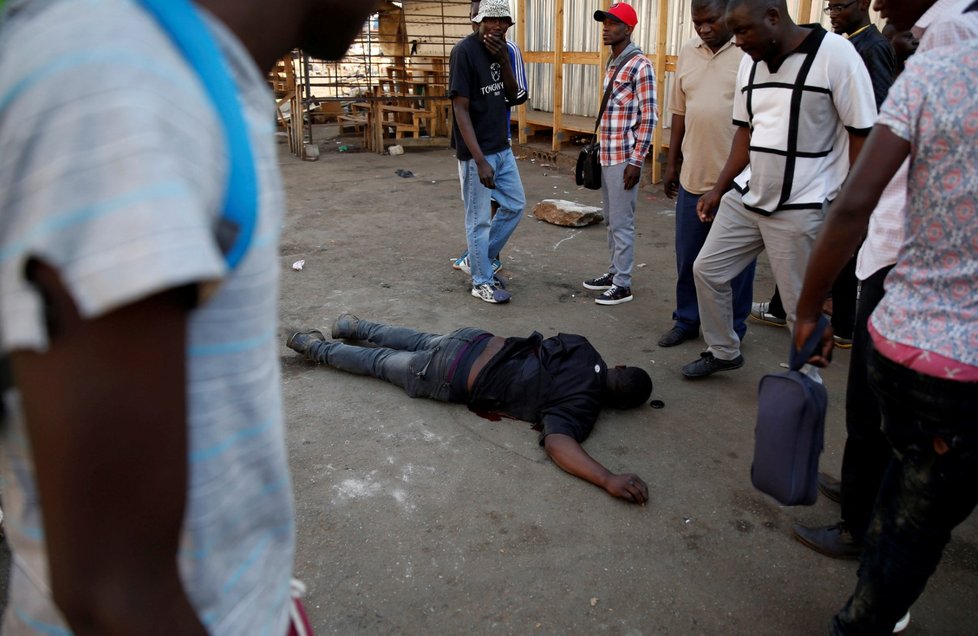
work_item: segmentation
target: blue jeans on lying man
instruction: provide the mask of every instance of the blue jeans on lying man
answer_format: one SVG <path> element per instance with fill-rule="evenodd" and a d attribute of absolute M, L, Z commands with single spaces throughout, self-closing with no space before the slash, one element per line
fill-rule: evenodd
<path fill-rule="evenodd" d="M 978 502 L 978 383 L 957 382 L 919 374 L 871 350 L 868 361 L 870 385 L 876 394 L 883 414 L 883 429 L 893 449 L 894 457 L 887 468 L 877 497 L 873 516 L 866 534 L 857 585 L 845 607 L 833 619 L 830 632 L 834 634 L 888 634 L 922 592 L 930 575 L 935 571 L 953 529 L 968 517 Z"/>
<path fill-rule="evenodd" d="M 400 387 L 411 397 L 424 397 L 446 402 L 452 401 L 453 362 L 476 340 L 487 336 L 488 332 L 474 328 L 462 328 L 445 335 L 419 332 L 409 328 L 393 326 L 359 320 L 356 334 L 352 339 L 365 341 L 376 346 L 368 347 L 351 345 L 340 342 L 316 341 L 305 354 L 309 359 L 350 373 L 378 378 Z"/>
<path fill-rule="evenodd" d="M 466 240 L 473 286 L 493 283 L 492 259 L 497 259 L 521 220 L 526 203 L 524 191 L 515 158 L 511 149 L 507 148 L 499 152 L 485 156 L 486 160 L 493 168 L 495 189 L 491 190 L 482 185 L 475 160 L 459 161 L 459 173 L 462 183 L 462 190 L 465 213 Z M 494 218 L 491 214 L 491 199 L 500 205 Z"/>

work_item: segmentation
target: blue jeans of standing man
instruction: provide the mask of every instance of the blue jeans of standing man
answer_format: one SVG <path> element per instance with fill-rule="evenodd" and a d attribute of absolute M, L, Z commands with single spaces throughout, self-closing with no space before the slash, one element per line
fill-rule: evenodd
<path fill-rule="evenodd" d="M 603 211 L 605 218 L 610 259 L 609 271 L 613 276 L 613 283 L 621 287 L 631 288 L 631 278 L 634 262 L 635 214 L 639 189 L 638 184 L 630 190 L 625 190 L 623 180 L 625 168 L 630 164 L 625 162 L 609 166 L 602 165 L 601 175 L 602 187 Z"/>
<path fill-rule="evenodd" d="M 894 453 L 878 493 L 873 517 L 864 539 L 864 548 L 856 589 L 844 608 L 832 619 L 832 634 L 888 634 L 922 592 L 929 577 L 935 571 L 953 529 L 968 517 L 978 502 L 978 383 L 958 382 L 920 374 L 885 357 L 874 350 L 869 355 L 869 380 L 883 412 L 883 427 Z"/>
<path fill-rule="evenodd" d="M 487 334 L 481 329 L 463 328 L 444 335 L 419 332 L 412 329 L 359 320 L 356 334 L 351 339 L 366 341 L 376 347 L 365 347 L 345 344 L 340 342 L 320 341 L 313 344 L 305 354 L 310 360 L 351 373 L 381 379 L 400 387 L 411 397 L 424 397 L 446 402 L 451 401 L 452 365 L 458 355 L 478 337 Z"/>
<path fill-rule="evenodd" d="M 680 186 L 676 206 L 676 226 L 675 245 L 677 264 L 676 308 L 672 316 L 676 327 L 693 334 L 699 332 L 700 320 L 695 283 L 693 276 L 693 264 L 708 236 L 713 223 L 702 223 L 696 213 L 696 205 L 701 196 L 690 193 Z M 756 259 L 742 272 L 732 280 L 734 330 L 742 341 L 746 331 L 746 320 L 751 308 L 753 282 L 756 264 Z"/>
<path fill-rule="evenodd" d="M 491 284 L 493 280 L 491 259 L 498 258 L 522 217 L 526 202 L 523 187 L 516 162 L 511 149 L 507 148 L 499 152 L 485 156 L 486 160 L 494 170 L 494 191 L 487 188 L 480 182 L 476 160 L 459 161 L 459 172 L 462 182 L 467 247 L 473 285 Z M 491 216 L 491 198 L 500 205 L 495 217 Z"/>

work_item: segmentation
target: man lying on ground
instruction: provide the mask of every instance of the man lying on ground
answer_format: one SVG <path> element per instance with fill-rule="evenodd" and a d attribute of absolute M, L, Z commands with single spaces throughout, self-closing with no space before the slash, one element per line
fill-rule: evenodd
<path fill-rule="evenodd" d="M 409 396 L 430 398 L 446 402 L 467 404 L 470 409 L 493 420 L 503 416 L 531 422 L 541 435 L 540 443 L 558 467 L 606 490 L 612 496 L 643 505 L 648 499 L 648 487 L 642 479 L 631 473 L 614 474 L 587 454 L 579 443 L 588 437 L 602 407 L 633 408 L 645 402 L 652 392 L 652 380 L 641 368 L 620 366 L 610 368 L 582 335 L 562 334 L 545 339 L 536 331 L 527 338 L 503 338 L 476 328 L 462 328 L 443 336 L 361 320 L 350 314 L 343 314 L 332 324 L 331 337 L 368 343 L 374 347 L 351 345 L 327 340 L 319 330 L 292 333 L 286 345 L 311 360 L 348 372 L 383 379 L 404 389 Z"/>

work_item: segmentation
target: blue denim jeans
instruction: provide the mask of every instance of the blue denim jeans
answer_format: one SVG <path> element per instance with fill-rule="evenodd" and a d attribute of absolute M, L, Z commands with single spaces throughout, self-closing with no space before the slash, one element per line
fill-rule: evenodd
<path fill-rule="evenodd" d="M 370 347 L 328 341 L 316 342 L 305 354 L 310 360 L 351 373 L 379 378 L 402 388 L 410 397 L 425 397 L 447 402 L 451 401 L 452 363 L 464 347 L 486 331 L 473 328 L 463 328 L 444 335 L 419 332 L 409 328 L 392 326 L 360 320 L 354 340 L 360 340 L 376 346 Z"/>
<path fill-rule="evenodd" d="M 523 187 L 516 162 L 511 149 L 507 148 L 499 152 L 485 157 L 494 170 L 495 190 L 490 190 L 481 184 L 475 160 L 459 161 L 459 168 L 465 212 L 466 237 L 472 280 L 474 286 L 493 282 L 491 259 L 498 258 L 522 217 L 526 202 Z M 500 205 L 495 217 L 491 216 L 491 198 Z"/>
<path fill-rule="evenodd" d="M 978 503 L 978 383 L 957 382 L 919 374 L 873 351 L 868 360 L 870 385 L 876 394 L 883 414 L 883 429 L 893 449 L 894 457 L 887 468 L 877 497 L 873 516 L 864 539 L 864 548 L 856 589 L 846 605 L 832 620 L 832 634 L 888 634 L 922 592 L 930 575 L 935 571 L 953 528 L 966 519 Z M 942 440 L 948 449 L 942 453 L 935 449 L 936 440 Z"/>
<path fill-rule="evenodd" d="M 673 314 L 674 325 L 687 332 L 697 333 L 700 326 L 700 320 L 695 283 L 693 276 L 693 264 L 708 236 L 713 223 L 702 223 L 696 213 L 696 206 L 701 196 L 690 193 L 680 186 L 676 206 L 676 227 L 675 244 L 677 264 L 676 308 Z M 746 323 L 751 307 L 753 282 L 756 264 L 756 259 L 732 280 L 734 330 L 742 341 L 747 329 Z"/>

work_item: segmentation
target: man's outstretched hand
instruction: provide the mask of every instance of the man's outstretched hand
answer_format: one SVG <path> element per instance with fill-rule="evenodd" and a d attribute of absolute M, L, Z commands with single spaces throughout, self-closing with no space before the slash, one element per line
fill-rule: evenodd
<path fill-rule="evenodd" d="M 612 475 L 608 479 L 605 489 L 608 493 L 614 497 L 623 499 L 632 503 L 644 505 L 648 500 L 648 486 L 638 475 L 627 474 Z"/>
<path fill-rule="evenodd" d="M 587 454 L 578 442 L 567 434 L 551 433 L 544 438 L 544 446 L 547 453 L 560 468 L 603 489 L 612 496 L 635 504 L 645 504 L 648 500 L 648 486 L 639 476 L 630 473 L 614 474 Z"/>

